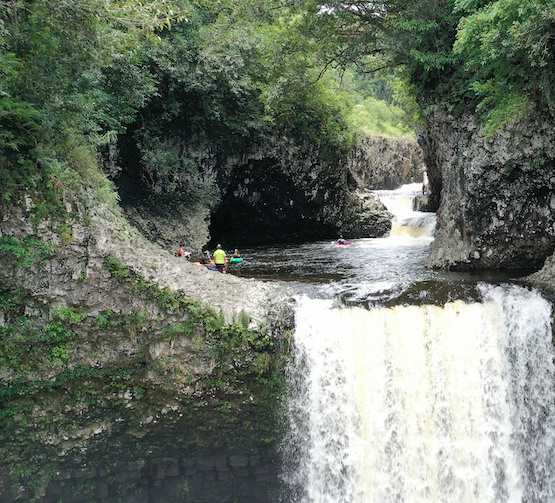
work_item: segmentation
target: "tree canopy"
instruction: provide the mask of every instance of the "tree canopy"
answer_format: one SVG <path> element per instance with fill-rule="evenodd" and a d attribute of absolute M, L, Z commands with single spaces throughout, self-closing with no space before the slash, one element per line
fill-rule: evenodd
<path fill-rule="evenodd" d="M 36 201 L 49 201 L 48 207 L 39 207 L 38 214 L 62 212 L 60 190 L 85 180 L 89 183 L 95 178 L 87 175 L 94 171 L 97 147 L 124 130 L 126 124 L 132 121 L 138 108 L 156 91 L 155 80 L 142 63 L 141 44 L 146 35 L 169 26 L 172 20 L 183 19 L 183 15 L 175 13 L 167 0 L 153 0 L 144 2 L 87 0 L 10 0 L 0 2 L 0 190 L 3 204 L 16 199 L 21 192 L 36 194 Z"/>
<path fill-rule="evenodd" d="M 169 142 L 169 130 L 205 135 L 235 149 L 271 128 L 284 130 L 292 137 L 308 139 L 323 148 L 339 149 L 347 145 L 356 130 L 371 130 L 367 117 L 387 116 L 398 132 L 407 131 L 402 119 L 408 115 L 407 94 L 417 99 L 422 108 L 442 104 L 451 111 L 473 110 L 483 117 L 488 135 L 510 120 L 524 116 L 534 103 L 553 112 L 555 0 L 367 0 L 318 2 L 309 0 L 0 0 L 0 197 L 3 204 L 16 200 L 22 193 L 35 192 L 51 202 L 77 184 L 106 183 L 96 176 L 101 152 L 126 131 L 133 134 L 145 164 L 184 165 Z M 384 107 L 384 102 L 403 106 L 396 109 Z M 43 212 L 63 211 L 51 206 Z"/>
<path fill-rule="evenodd" d="M 532 0 L 525 2 L 514 0 L 415 0 L 355 1 L 347 3 L 329 0 L 327 10 L 335 21 L 334 31 L 343 35 L 343 41 L 335 55 L 340 60 L 346 56 L 353 61 L 369 61 L 369 71 L 384 67 L 394 68 L 407 78 L 419 102 L 424 106 L 441 103 L 451 110 L 474 110 L 485 120 L 486 134 L 493 134 L 496 129 L 511 121 L 523 117 L 533 103 L 554 112 L 553 78 L 555 22 L 555 4 L 553 0 Z"/>

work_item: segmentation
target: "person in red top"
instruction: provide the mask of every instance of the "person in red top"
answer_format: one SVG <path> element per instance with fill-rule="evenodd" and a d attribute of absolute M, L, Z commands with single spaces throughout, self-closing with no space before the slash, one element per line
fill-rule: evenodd
<path fill-rule="evenodd" d="M 181 243 L 180 247 L 177 252 L 177 256 L 179 257 L 183 257 L 189 260 L 191 256 L 191 252 L 185 251 L 184 248 L 185 245 Z"/>

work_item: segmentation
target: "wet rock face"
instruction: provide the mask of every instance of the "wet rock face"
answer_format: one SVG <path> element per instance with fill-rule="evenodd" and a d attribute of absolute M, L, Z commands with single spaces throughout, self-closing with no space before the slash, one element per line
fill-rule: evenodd
<path fill-rule="evenodd" d="M 422 181 L 425 168 L 421 151 L 414 138 L 390 139 L 379 137 L 360 138 L 345 158 L 326 159 L 310 145 L 294 145 L 278 141 L 254 148 L 245 163 L 236 166 L 229 172 L 221 204 L 213 215 L 211 229 L 212 240 L 243 242 L 272 243 L 288 241 L 303 241 L 334 237 L 341 233 L 352 238 L 383 237 L 391 228 L 392 216 L 376 196 L 370 193 L 369 189 L 393 189 L 412 181 Z"/>
<path fill-rule="evenodd" d="M 441 171 L 438 167 L 436 158 L 435 143 L 428 130 L 420 130 L 418 137 L 418 143 L 421 149 L 424 165 L 425 163 L 428 181 L 428 185 L 425 197 L 419 198 L 417 211 L 422 211 L 437 212 L 439 207 L 443 180 Z"/>
<path fill-rule="evenodd" d="M 349 169 L 359 188 L 389 190 L 393 190 L 412 181 L 423 182 L 423 173 L 426 169 L 421 148 L 414 138 L 401 138 L 391 139 L 377 136 L 375 137 L 364 137 L 360 139 L 349 155 Z"/>
<path fill-rule="evenodd" d="M 470 115 L 457 119 L 438 109 L 432 119 L 429 133 L 433 146 L 433 160 L 441 173 L 443 186 L 438 217 L 438 228 L 435 241 L 432 245 L 428 265 L 432 267 L 450 267 L 456 269 L 500 268 L 515 269 L 539 269 L 555 247 L 555 129 L 550 118 L 537 113 L 529 120 L 501 131 L 492 139 L 486 140 Z"/>
<path fill-rule="evenodd" d="M 124 167 L 116 180 L 127 219 L 150 240 L 167 247 L 184 242 L 190 250 L 196 251 L 209 241 L 231 246 L 254 242 L 258 244 L 292 241 L 302 241 L 337 235 L 340 218 L 348 196 L 346 157 L 341 152 L 323 151 L 313 144 L 277 136 L 269 137 L 232 152 L 226 146 L 210 143 L 201 138 L 187 138 L 179 142 L 182 158 L 199 170 L 196 177 L 176 171 L 172 177 L 179 181 L 173 191 L 155 186 L 149 188 L 139 164 Z"/>
<path fill-rule="evenodd" d="M 179 501 L 208 501 L 212 502 L 239 501 L 246 503 L 268 503 L 278 501 L 281 488 L 277 463 L 273 460 L 260 456 L 226 455 L 214 455 L 195 458 L 169 458 L 165 462 L 151 463 L 138 463 L 134 461 L 121 461 L 111 466 L 90 469 L 86 471 L 62 471 L 49 483 L 45 496 L 41 501 L 88 501 L 101 502 L 125 501 L 135 503 L 165 503 Z M 32 496 L 31 491 L 22 491 L 11 498 L 4 494 L 6 503 L 29 500 Z"/>
<path fill-rule="evenodd" d="M 127 221 L 137 229 L 150 241 L 171 252 L 175 252 L 181 244 L 186 244 L 185 249 L 197 254 L 209 239 L 208 225 L 210 221 L 210 209 L 208 205 L 200 204 L 189 205 L 183 204 L 181 200 L 164 201 L 157 198 L 148 197 L 144 199 L 132 202 L 125 200 L 122 205 Z"/>

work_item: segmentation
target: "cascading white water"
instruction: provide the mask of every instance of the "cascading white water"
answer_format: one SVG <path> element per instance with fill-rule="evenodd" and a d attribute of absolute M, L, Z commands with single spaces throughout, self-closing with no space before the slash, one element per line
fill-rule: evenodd
<path fill-rule="evenodd" d="M 294 364 L 291 369 L 292 395 L 289 400 L 290 438 L 286 441 L 287 482 L 291 488 L 290 503 L 384 503 L 396 502 L 481 503 L 555 502 L 555 407 L 553 351 L 551 336 L 551 306 L 537 292 L 514 286 L 482 286 L 483 303 L 456 301 L 441 307 L 431 305 L 365 309 L 333 309 L 330 301 L 301 298 L 297 311 Z"/>
<path fill-rule="evenodd" d="M 390 236 L 406 236 L 416 238 L 432 238 L 435 229 L 436 221 L 435 214 L 416 211 L 413 210 L 413 200 L 421 191 L 421 185 L 413 183 L 403 186 L 397 190 L 393 191 L 374 191 L 379 195 L 381 200 L 389 211 L 394 215 Z"/>

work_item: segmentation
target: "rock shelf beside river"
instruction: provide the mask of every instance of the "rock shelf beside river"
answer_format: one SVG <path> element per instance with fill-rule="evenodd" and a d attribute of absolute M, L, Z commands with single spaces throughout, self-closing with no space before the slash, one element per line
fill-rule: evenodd
<path fill-rule="evenodd" d="M 0 502 L 5 503 L 32 499 L 36 501 L 142 501 L 166 503 L 187 494 L 207 495 L 213 501 L 221 497 L 255 503 L 269 501 L 279 479 L 275 451 L 279 436 L 277 400 L 282 391 L 284 361 L 291 323 L 290 292 L 269 283 L 220 274 L 174 256 L 174 252 L 150 243 L 120 217 L 116 208 L 98 205 L 83 218 L 69 218 L 63 225 L 46 222 L 32 224 L 33 205 L 28 199 L 27 207 L 1 216 L 0 273 L 2 277 L 0 400 L 2 408 L 0 450 Z M 20 467 L 25 467 L 25 475 L 19 476 Z"/>
<path fill-rule="evenodd" d="M 102 309 L 108 304 L 118 311 L 126 311 L 125 302 L 120 305 L 116 296 L 112 295 L 106 283 L 109 276 L 103 265 L 106 257 L 111 255 L 121 259 L 124 265 L 160 287 L 176 291 L 181 290 L 190 299 L 201 299 L 204 305 L 210 306 L 223 313 L 229 322 L 244 312 L 256 323 L 262 322 L 274 298 L 283 300 L 284 292 L 280 293 L 278 287 L 261 281 L 241 278 L 228 274 L 224 275 L 194 264 L 174 255 L 175 250 L 170 251 L 148 241 L 132 227 L 106 210 L 103 215 L 95 214 L 89 227 L 75 221 L 62 233 L 54 232 L 46 223 L 35 229 L 24 214 L 4 219 L 0 226 L 3 235 L 21 239 L 27 236 L 35 235 L 54 246 L 55 252 L 47 268 L 38 268 L 31 274 L 15 273 L 13 279 L 37 295 L 44 295 L 62 304 L 77 304 L 85 301 L 93 312 Z M 8 277 L 12 274 L 6 271 Z"/>

